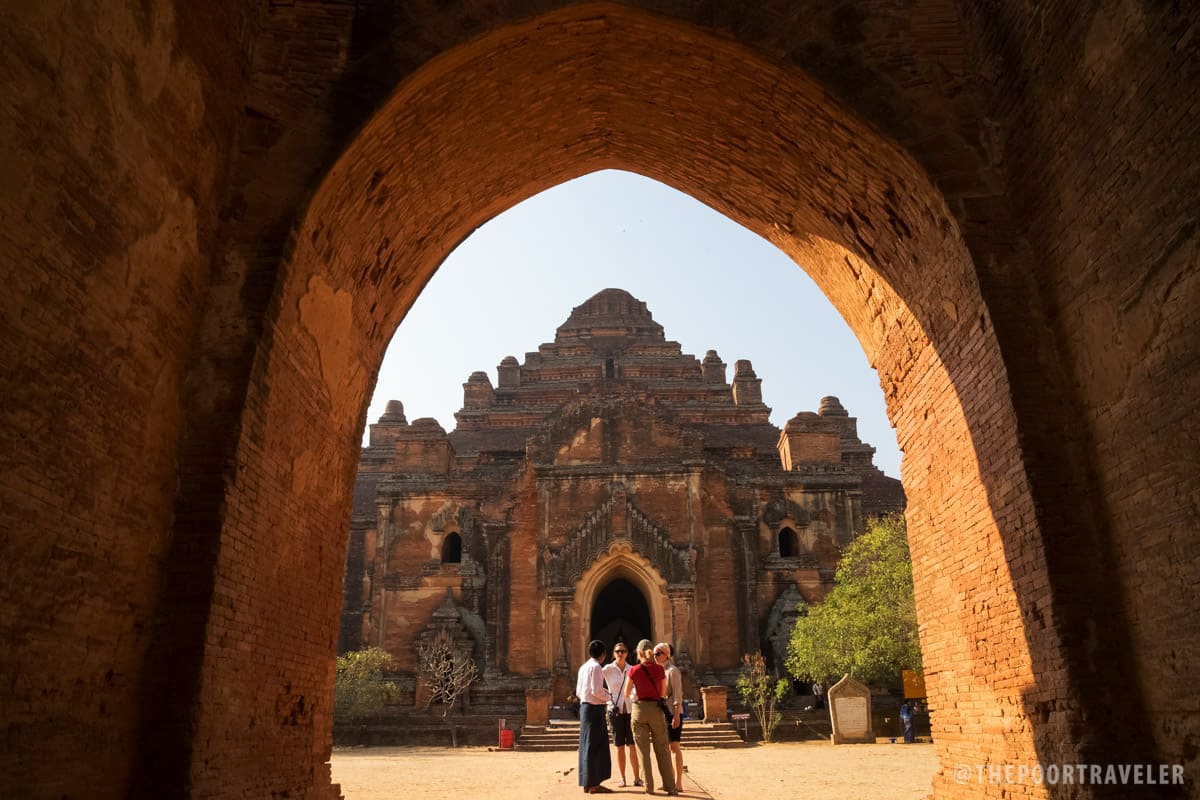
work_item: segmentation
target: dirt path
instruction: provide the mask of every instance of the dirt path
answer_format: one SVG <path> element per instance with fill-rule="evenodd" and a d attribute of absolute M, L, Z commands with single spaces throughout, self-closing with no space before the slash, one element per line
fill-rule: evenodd
<path fill-rule="evenodd" d="M 849 798 L 888 796 L 889 800 L 918 800 L 927 796 L 937 762 L 932 745 L 848 745 L 835 747 L 825 742 L 775 744 L 744 749 L 684 751 L 688 778 L 684 785 L 686 797 L 720 800 L 762 800 L 784 796 L 801 796 L 807 800 L 845 800 Z M 372 748 L 335 751 L 332 762 L 333 780 L 341 784 L 345 800 L 445 800 L 449 797 L 495 800 L 531 800 L 581 796 L 574 771 L 577 755 L 567 752 L 545 753 L 490 752 L 485 748 L 412 748 Z M 640 790 L 631 788 L 616 793 L 644 797 Z M 616 790 L 616 778 L 605 783 Z"/>

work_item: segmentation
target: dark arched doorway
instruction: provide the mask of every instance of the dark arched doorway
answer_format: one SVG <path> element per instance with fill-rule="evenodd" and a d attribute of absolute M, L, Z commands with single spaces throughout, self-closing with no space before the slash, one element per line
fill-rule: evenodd
<path fill-rule="evenodd" d="M 442 563 L 461 563 L 462 559 L 462 540 L 458 533 L 450 533 L 445 538 L 442 547 L 441 559 Z"/>
<path fill-rule="evenodd" d="M 610 651 L 616 641 L 624 642 L 632 649 L 641 638 L 650 638 L 651 628 L 650 612 L 645 596 L 635 584 L 623 578 L 616 578 L 607 584 L 597 595 L 592 608 L 589 638 L 602 640 Z"/>

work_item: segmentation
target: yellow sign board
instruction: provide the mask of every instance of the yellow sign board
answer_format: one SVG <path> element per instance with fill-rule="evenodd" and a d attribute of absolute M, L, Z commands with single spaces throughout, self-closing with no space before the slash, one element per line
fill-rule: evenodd
<path fill-rule="evenodd" d="M 901 672 L 904 696 L 906 699 L 915 698 L 923 698 L 927 697 L 923 673 L 919 671 L 904 669 Z"/>

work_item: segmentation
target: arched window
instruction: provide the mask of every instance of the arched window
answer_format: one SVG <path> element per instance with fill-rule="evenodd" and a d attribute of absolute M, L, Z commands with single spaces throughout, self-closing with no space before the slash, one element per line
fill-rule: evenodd
<path fill-rule="evenodd" d="M 789 527 L 785 527 L 780 530 L 778 535 L 779 555 L 785 558 L 792 558 L 800 555 L 798 539 L 797 535 L 793 529 Z"/>
<path fill-rule="evenodd" d="M 453 532 L 446 535 L 442 544 L 441 559 L 442 563 L 461 563 L 462 559 L 462 540 L 459 534 Z"/>

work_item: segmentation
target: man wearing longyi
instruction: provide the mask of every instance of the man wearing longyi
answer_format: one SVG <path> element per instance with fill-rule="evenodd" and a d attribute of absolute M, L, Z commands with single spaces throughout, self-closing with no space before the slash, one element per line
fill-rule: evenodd
<path fill-rule="evenodd" d="M 579 669 L 575 692 L 580 701 L 579 759 L 578 763 L 579 783 L 585 793 L 611 793 L 601 782 L 611 777 L 611 760 L 606 722 L 606 710 L 611 697 L 605 685 L 603 670 L 603 660 L 606 653 L 605 645 L 600 640 L 592 640 L 588 647 L 589 658 Z"/>

